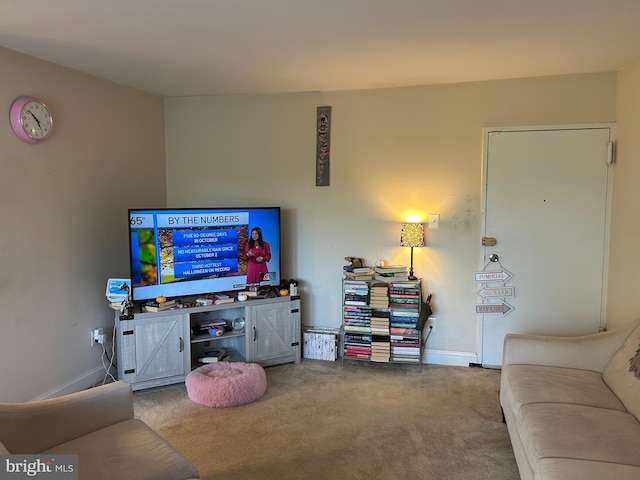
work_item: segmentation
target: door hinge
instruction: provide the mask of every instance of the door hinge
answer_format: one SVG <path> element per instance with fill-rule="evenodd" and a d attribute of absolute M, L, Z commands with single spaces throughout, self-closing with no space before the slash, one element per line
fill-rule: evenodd
<path fill-rule="evenodd" d="M 611 165 L 614 163 L 615 159 L 615 146 L 614 142 L 610 141 L 607 144 L 607 165 Z"/>
<path fill-rule="evenodd" d="M 497 239 L 492 237 L 482 237 L 482 246 L 495 246 L 497 243 Z"/>
<path fill-rule="evenodd" d="M 124 370 L 123 374 L 131 374 L 135 373 L 135 369 L 127 369 L 129 370 Z"/>
<path fill-rule="evenodd" d="M 132 330 L 127 330 L 122 332 L 122 335 L 130 335 L 134 334 L 134 331 Z"/>
<path fill-rule="evenodd" d="M 292 345 L 290 346 L 299 346 L 300 342 L 294 342 L 290 344 Z"/>
<path fill-rule="evenodd" d="M 299 310 L 297 307 L 296 309 L 292 309 L 291 312 L 292 313 L 298 313 L 299 311 Z"/>

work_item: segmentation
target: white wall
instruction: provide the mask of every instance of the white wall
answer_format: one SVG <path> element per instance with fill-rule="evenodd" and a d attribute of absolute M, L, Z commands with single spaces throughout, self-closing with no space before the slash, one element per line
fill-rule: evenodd
<path fill-rule="evenodd" d="M 478 299 L 472 273 L 480 268 L 482 127 L 615 122 L 616 73 L 593 74 L 377 90 L 260 96 L 171 98 L 165 100 L 167 175 L 167 200 L 170 207 L 279 205 L 283 207 L 283 275 L 301 280 L 304 325 L 338 326 L 341 321 L 341 273 L 345 255 L 362 257 L 371 265 L 377 258 L 392 263 L 409 264 L 409 250 L 399 247 L 399 224 L 411 213 L 425 218 L 431 213 L 441 214 L 441 229 L 428 231 L 427 248 L 415 250 L 415 271 L 426 280 L 425 292 L 432 292 L 434 312 L 438 319 L 437 332 L 429 339 L 427 360 L 450 364 L 474 362 L 477 344 L 474 306 Z M 316 106 L 333 106 L 330 187 L 315 187 L 315 131 Z"/>
<path fill-rule="evenodd" d="M 640 58 L 618 73 L 617 124 L 617 155 L 612 204 L 608 299 L 607 306 L 607 322 L 608 328 L 620 327 L 640 317 L 640 303 L 638 299 L 640 264 L 640 220 L 638 213 L 640 202 L 640 136 L 638 132 L 640 125 Z"/>
<path fill-rule="evenodd" d="M 5 49 L 0 47 L 0 104 L 4 112 L 0 118 L 0 301 L 3 307 L 0 319 L 0 402 L 21 401 L 83 389 L 102 377 L 99 347 L 90 347 L 90 330 L 99 326 L 112 328 L 114 315 L 104 296 L 107 277 L 128 277 L 127 207 L 161 205 L 165 204 L 165 181 L 163 107 L 162 99 Z M 8 112 L 14 99 L 27 94 L 43 98 L 54 114 L 54 133 L 44 144 L 32 145 L 21 142 L 11 131 Z"/>

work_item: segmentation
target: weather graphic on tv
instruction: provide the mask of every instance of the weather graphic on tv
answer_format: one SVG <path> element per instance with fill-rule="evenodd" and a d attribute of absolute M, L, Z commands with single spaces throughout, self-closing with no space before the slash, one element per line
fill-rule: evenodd
<path fill-rule="evenodd" d="M 161 283 L 216 276 L 231 275 L 246 275 L 246 263 L 243 255 L 239 255 L 247 241 L 247 224 L 243 226 L 195 229 L 159 229 L 160 258 L 161 272 Z"/>

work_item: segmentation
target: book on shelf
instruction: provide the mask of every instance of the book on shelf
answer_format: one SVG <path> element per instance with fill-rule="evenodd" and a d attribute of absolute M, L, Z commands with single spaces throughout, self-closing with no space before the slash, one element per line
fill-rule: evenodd
<path fill-rule="evenodd" d="M 353 326 L 345 325 L 345 328 L 344 328 L 346 332 L 354 332 L 367 333 L 371 333 L 371 328 L 369 327 L 365 327 Z"/>
<path fill-rule="evenodd" d="M 146 303 L 144 306 L 144 310 L 150 312 L 159 312 L 171 309 L 177 307 L 177 302 L 174 298 L 174 300 L 169 300 L 165 302 L 160 303 L 151 301 Z"/>
<path fill-rule="evenodd" d="M 344 274 L 347 279 L 358 280 L 373 280 L 374 276 L 374 274 L 371 270 L 371 272 L 365 273 L 359 273 L 345 272 Z"/>
<path fill-rule="evenodd" d="M 405 317 L 412 317 L 417 318 L 419 315 L 418 309 L 415 305 L 410 308 L 401 308 L 404 306 L 398 306 L 394 309 L 390 311 L 390 317 L 394 318 Z"/>
<path fill-rule="evenodd" d="M 407 268 L 406 266 L 396 265 L 391 265 L 387 266 L 383 266 L 385 267 L 377 266 L 373 269 L 378 273 L 405 273 L 407 272 Z"/>
<path fill-rule="evenodd" d="M 385 318 L 371 317 L 370 322 L 372 326 L 380 327 L 384 327 L 388 328 L 389 326 L 389 319 Z"/>
<path fill-rule="evenodd" d="M 421 287 L 421 279 L 416 280 L 400 281 L 389 281 L 389 288 L 393 290 L 394 289 L 410 289 L 419 290 Z"/>
<path fill-rule="evenodd" d="M 404 357 L 400 356 L 392 355 L 391 361 L 401 363 L 399 362 L 410 363 L 419 363 L 420 357 L 418 356 Z"/>
<path fill-rule="evenodd" d="M 370 300 L 370 306 L 373 308 L 379 309 L 384 308 L 388 308 L 389 306 L 389 302 L 387 301 L 380 301 Z"/>
<path fill-rule="evenodd" d="M 412 328 L 400 327 L 390 327 L 390 334 L 393 335 L 403 336 L 412 335 L 416 335 L 419 333 L 417 329 Z"/>
<path fill-rule="evenodd" d="M 360 273 L 364 273 L 368 272 L 372 270 L 372 268 L 368 266 L 365 266 L 355 267 L 351 265 L 346 265 L 342 267 L 345 272 Z"/>
<path fill-rule="evenodd" d="M 389 283 L 385 282 L 376 282 L 371 285 L 371 289 L 373 290 L 388 291 L 389 287 Z"/>
<path fill-rule="evenodd" d="M 391 298 L 404 299 L 419 299 L 420 296 L 417 290 L 416 291 L 409 293 L 390 292 L 390 296 Z M 409 290 L 403 290 L 403 292 L 407 292 Z"/>
<path fill-rule="evenodd" d="M 373 328 L 372 326 L 371 330 L 372 334 L 379 335 L 388 334 L 388 329 L 384 330 L 386 329 Z"/>
<path fill-rule="evenodd" d="M 393 306 L 402 305 L 414 305 L 419 304 L 419 299 L 417 296 L 412 298 L 402 297 L 398 297 L 394 296 L 390 298 L 390 303 L 395 305 Z"/>
<path fill-rule="evenodd" d="M 214 299 L 214 304 L 219 305 L 219 304 L 234 303 L 235 299 L 233 297 L 229 297 L 225 299 Z"/>
<path fill-rule="evenodd" d="M 418 316 L 419 304 L 417 303 L 402 303 L 390 302 L 390 306 L 389 306 L 392 316 L 403 316 L 400 314 L 407 313 L 404 316 Z M 408 315 L 411 313 L 412 315 Z"/>
<path fill-rule="evenodd" d="M 345 300 L 344 303 L 345 305 L 358 306 L 366 306 L 368 305 L 367 301 L 355 300 Z"/>
<path fill-rule="evenodd" d="M 375 280 L 386 282 L 407 281 L 410 279 L 407 275 L 397 274 L 386 275 L 380 274 L 376 274 L 374 277 Z"/>
<path fill-rule="evenodd" d="M 381 355 L 374 355 L 372 354 L 370 358 L 371 361 L 376 362 L 385 363 L 389 363 L 390 361 L 390 359 L 388 355 L 383 356 Z"/>
<path fill-rule="evenodd" d="M 225 348 L 221 348 L 216 350 L 205 352 L 202 356 L 198 358 L 198 361 L 202 363 L 214 363 L 222 361 L 227 354 Z"/>
<path fill-rule="evenodd" d="M 201 333 L 209 333 L 209 329 L 216 329 L 224 331 L 226 328 L 226 322 L 223 320 L 205 320 L 198 323 L 198 327 Z"/>
<path fill-rule="evenodd" d="M 369 287 L 369 286 L 366 280 L 349 279 L 345 279 L 344 282 L 344 289 L 347 290 L 351 289 L 356 290 L 366 290 L 368 293 Z"/>

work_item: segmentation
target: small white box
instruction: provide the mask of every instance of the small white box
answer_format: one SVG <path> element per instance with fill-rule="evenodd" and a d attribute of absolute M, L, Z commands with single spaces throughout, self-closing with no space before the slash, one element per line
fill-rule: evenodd
<path fill-rule="evenodd" d="M 339 332 L 333 329 L 310 328 L 303 333 L 303 358 L 321 360 L 336 361 L 338 357 L 338 338 Z"/>

